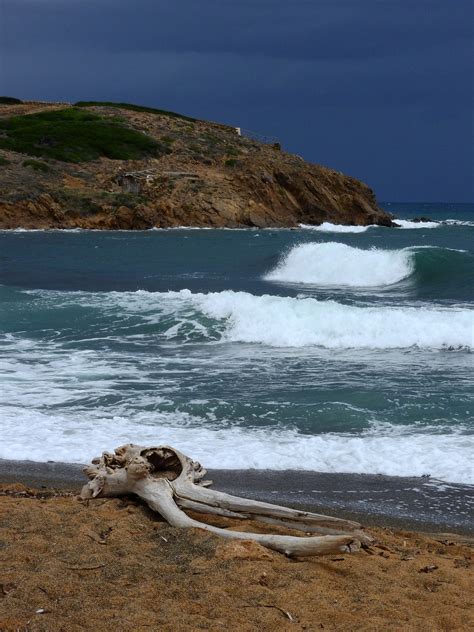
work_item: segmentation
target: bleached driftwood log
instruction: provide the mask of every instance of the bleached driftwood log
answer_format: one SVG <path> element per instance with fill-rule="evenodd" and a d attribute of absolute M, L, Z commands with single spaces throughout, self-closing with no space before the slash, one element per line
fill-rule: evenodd
<path fill-rule="evenodd" d="M 82 499 L 135 494 L 147 503 L 151 509 L 159 513 L 170 525 L 182 528 L 201 528 L 226 538 L 253 540 L 268 548 L 276 550 L 290 556 L 302 556 L 352 552 L 359 549 L 361 543 L 369 543 L 372 539 L 362 531 L 359 523 L 233 496 L 207 488 L 213 482 L 203 480 L 207 472 L 200 464 L 170 446 L 144 447 L 129 444 L 117 448 L 114 455 L 105 451 L 102 456 L 93 459 L 92 464 L 84 469 L 90 480 L 81 491 Z M 182 509 L 186 509 L 205 514 L 211 514 L 233 518 L 254 520 L 311 533 L 325 534 L 317 537 L 271 535 L 227 530 L 203 523 L 189 517 Z"/>

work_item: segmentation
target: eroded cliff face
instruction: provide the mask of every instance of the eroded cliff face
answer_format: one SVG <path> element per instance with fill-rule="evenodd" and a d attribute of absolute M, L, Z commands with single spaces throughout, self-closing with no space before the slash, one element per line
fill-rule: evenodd
<path fill-rule="evenodd" d="M 191 121 L 153 113 L 137 112 L 109 107 L 94 107 L 89 109 L 105 117 L 120 117 L 126 126 L 146 134 L 167 147 L 164 155 L 136 160 L 113 160 L 106 158 L 75 164 L 37 157 L 43 166 L 31 165 L 31 156 L 0 148 L 0 228 L 57 228 L 146 229 L 154 227 L 197 226 L 208 227 L 294 227 L 301 223 L 319 224 L 325 221 L 340 224 L 375 224 L 391 226 L 391 217 L 378 207 L 373 192 L 362 182 L 321 166 L 307 163 L 299 157 L 270 146 L 239 136 L 233 128 L 200 121 Z M 0 106 L 0 117 L 28 114 L 32 107 L 16 105 L 13 112 L 8 106 Z M 40 109 L 49 110 L 45 104 Z"/>

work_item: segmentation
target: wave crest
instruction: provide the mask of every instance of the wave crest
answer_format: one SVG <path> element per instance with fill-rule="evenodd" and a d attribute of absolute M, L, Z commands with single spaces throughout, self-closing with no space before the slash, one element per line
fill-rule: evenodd
<path fill-rule="evenodd" d="M 300 224 L 299 227 L 303 229 L 309 230 L 313 230 L 319 232 L 349 233 L 361 233 L 366 231 L 371 225 L 367 226 L 351 225 L 334 224 L 329 222 L 324 222 L 319 225 L 314 225 Z"/>
<path fill-rule="evenodd" d="M 143 291 L 108 295 L 113 301 L 126 311 L 135 313 L 148 322 L 154 322 L 161 330 L 161 335 L 177 340 L 253 343 L 283 348 L 313 346 L 335 349 L 353 348 L 374 349 L 420 348 L 427 349 L 467 349 L 473 347 L 473 311 L 466 309 L 454 308 L 404 307 L 362 307 L 342 304 L 335 301 L 320 301 L 313 298 L 297 298 L 266 295 L 258 296 L 245 292 L 226 291 L 205 294 L 182 290 L 178 292 L 154 293 Z M 176 329 L 170 325 L 180 323 Z"/>
<path fill-rule="evenodd" d="M 70 305 L 95 308 L 113 316 L 117 325 L 121 321 L 137 335 L 153 330 L 155 335 L 182 343 L 193 342 L 217 343 L 228 342 L 255 343 L 280 348 L 314 346 L 332 349 L 404 349 L 408 348 L 433 349 L 470 349 L 473 345 L 473 310 L 459 307 L 444 308 L 423 306 L 419 307 L 363 306 L 347 305 L 331 300 L 322 301 L 307 297 L 286 297 L 270 295 L 257 296 L 246 292 L 225 291 L 212 293 L 194 293 L 187 289 L 181 291 L 153 292 L 141 290 L 136 292 L 84 293 L 73 293 L 69 296 L 56 292 L 36 291 L 56 308 Z M 63 295 L 63 304 L 58 299 L 58 295 Z"/>
<path fill-rule="evenodd" d="M 474 227 L 474 221 L 463 220 L 453 219 L 445 219 L 447 220 L 443 220 L 443 224 L 451 226 L 463 226 Z"/>
<path fill-rule="evenodd" d="M 472 312 L 468 310 L 423 308 L 360 307 L 341 304 L 334 301 L 319 301 L 312 298 L 295 298 L 272 296 L 255 296 L 247 293 L 226 291 L 220 293 L 188 296 L 207 315 L 217 319 L 227 319 L 228 323 L 224 335 L 224 339 L 237 342 L 260 343 L 278 347 L 303 347 L 309 345 L 330 348 L 366 348 L 379 349 L 416 347 L 434 349 L 472 347 Z"/>
<path fill-rule="evenodd" d="M 334 242 L 326 243 L 309 243 L 296 246 L 288 253 L 275 269 L 265 276 L 265 280 L 326 286 L 371 287 L 391 285 L 409 277 L 413 272 L 414 268 L 413 253 L 408 250 L 381 250 L 377 249 L 363 250 L 340 243 Z"/>
<path fill-rule="evenodd" d="M 404 229 L 413 229 L 432 228 L 436 228 L 442 225 L 440 222 L 434 221 L 418 221 L 406 220 L 395 218 L 393 221 L 397 224 L 399 228 Z"/>

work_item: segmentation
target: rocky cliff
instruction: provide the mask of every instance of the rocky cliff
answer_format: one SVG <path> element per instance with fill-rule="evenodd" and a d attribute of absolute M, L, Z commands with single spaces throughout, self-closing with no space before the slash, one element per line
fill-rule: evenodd
<path fill-rule="evenodd" d="M 110 104 L 73 107 L 64 104 L 0 104 L 0 228 L 63 228 L 140 229 L 181 226 L 224 227 L 293 227 L 300 223 L 317 224 L 326 221 L 341 224 L 370 224 L 391 225 L 391 217 L 378 207 L 372 190 L 360 181 L 324 167 L 308 163 L 298 156 L 282 151 L 278 145 L 270 145 L 240 136 L 234 128 L 155 110 Z"/>

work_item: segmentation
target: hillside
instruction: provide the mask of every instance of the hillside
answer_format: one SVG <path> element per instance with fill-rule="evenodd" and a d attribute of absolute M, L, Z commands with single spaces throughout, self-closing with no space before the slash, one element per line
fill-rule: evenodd
<path fill-rule="evenodd" d="M 180 226 L 227 227 L 293 227 L 300 223 L 317 224 L 325 221 L 344 224 L 369 224 L 392 225 L 390 216 L 378 208 L 373 192 L 364 184 L 355 179 L 321 166 L 308 163 L 298 156 L 280 150 L 279 146 L 262 143 L 239 135 L 235 128 L 195 119 L 170 112 L 125 104 L 82 102 L 77 104 L 21 103 L 0 100 L 0 228 L 63 228 L 140 229 Z"/>

